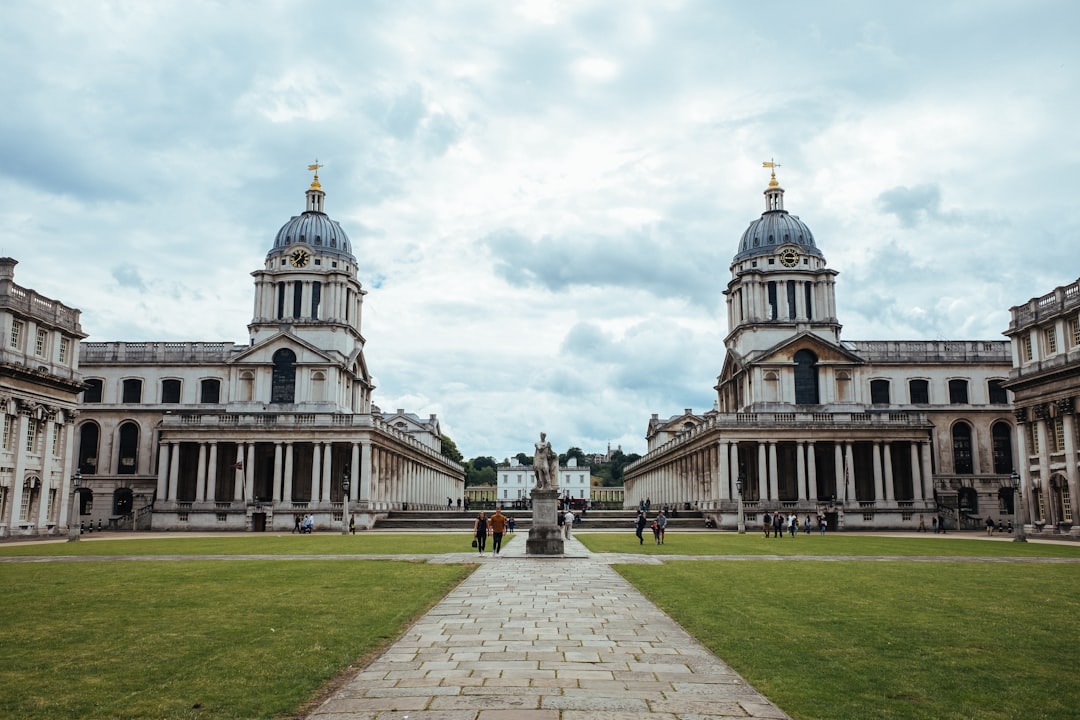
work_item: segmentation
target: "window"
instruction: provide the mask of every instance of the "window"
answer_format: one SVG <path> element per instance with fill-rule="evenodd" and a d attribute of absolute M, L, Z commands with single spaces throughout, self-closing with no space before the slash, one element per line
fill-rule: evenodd
<path fill-rule="evenodd" d="M 35 355 L 39 357 L 44 357 L 46 348 L 47 333 L 43 328 L 38 328 L 36 333 L 35 348 Z"/>
<path fill-rule="evenodd" d="M 1049 328 L 1044 331 L 1044 333 L 1047 355 L 1052 355 L 1057 353 L 1058 349 L 1056 332 L 1056 328 Z"/>
<path fill-rule="evenodd" d="M 99 379 L 89 379 L 85 380 L 86 386 L 83 395 L 83 403 L 102 403 L 103 381 Z"/>
<path fill-rule="evenodd" d="M 994 467 L 994 473 L 1003 475 L 1011 473 L 1014 466 L 1011 448 L 1012 432 L 1010 425 L 1005 422 L 996 422 L 992 428 L 992 451 Z"/>
<path fill-rule="evenodd" d="M 26 445 L 25 449 L 27 453 L 33 453 L 35 448 L 37 433 L 37 421 L 32 418 L 28 420 L 27 427 Z"/>
<path fill-rule="evenodd" d="M 293 351 L 283 348 L 274 353 L 271 386 L 271 403 L 293 403 L 295 396 L 296 355 Z"/>
<path fill-rule="evenodd" d="M 949 388 L 950 404 L 968 404 L 968 381 L 965 379 L 954 379 L 948 381 Z"/>
<path fill-rule="evenodd" d="M 216 404 L 220 402 L 220 379 L 203 379 L 200 384 L 201 396 L 201 402 L 204 403 Z"/>
<path fill-rule="evenodd" d="M 15 426 L 15 418 L 10 415 L 5 415 L 4 419 L 3 440 L 3 450 L 11 450 L 11 441 Z"/>
<path fill-rule="evenodd" d="M 141 395 L 142 381 L 139 379 L 127 379 L 123 381 L 122 402 L 127 403 L 136 404 L 141 402 Z"/>
<path fill-rule="evenodd" d="M 60 447 L 62 435 L 61 431 L 62 427 L 60 424 L 54 424 L 51 445 L 51 454 L 57 457 L 60 453 Z"/>
<path fill-rule="evenodd" d="M 1064 441 L 1064 432 L 1063 419 L 1060 415 L 1051 419 L 1050 423 L 1051 433 L 1051 452 L 1063 452 L 1065 448 Z"/>
<path fill-rule="evenodd" d="M 1030 362 L 1033 358 L 1033 348 L 1030 334 L 1025 334 L 1021 339 L 1021 348 L 1022 358 L 1024 362 Z"/>
<path fill-rule="evenodd" d="M 319 319 L 319 312 L 321 300 L 321 283 L 317 281 L 312 283 L 311 306 L 311 311 L 310 315 L 312 319 Z"/>
<path fill-rule="evenodd" d="M 163 379 L 161 389 L 161 402 L 169 404 L 180 403 L 181 399 L 181 381 L 178 379 Z"/>
<path fill-rule="evenodd" d="M 888 380 L 878 379 L 870 381 L 871 401 L 872 404 L 890 404 L 890 384 Z"/>
<path fill-rule="evenodd" d="M 793 357 L 795 364 L 794 374 L 795 390 L 795 401 L 797 405 L 814 405 L 819 404 L 819 389 L 817 364 L 817 356 L 809 350 L 804 349 L 796 352 Z"/>
<path fill-rule="evenodd" d="M 64 337 L 60 339 L 59 354 L 58 361 L 62 364 L 66 364 L 69 350 L 70 342 L 69 338 Z"/>
<path fill-rule="evenodd" d="M 913 404 L 929 404 L 929 381 L 922 379 L 914 379 L 909 381 L 909 386 L 910 402 Z"/>
<path fill-rule="evenodd" d="M 1070 322 L 1070 327 L 1071 343 L 1073 347 L 1080 346 L 1080 317 L 1074 317 Z"/>
<path fill-rule="evenodd" d="M 22 321 L 13 321 L 9 341 L 10 347 L 18 349 L 20 346 L 23 325 Z"/>
<path fill-rule="evenodd" d="M 132 422 L 126 422 L 119 428 L 119 448 L 117 474 L 132 474 L 136 473 L 139 438 L 139 426 Z"/>
<path fill-rule="evenodd" d="M 1032 422 L 1028 424 L 1031 455 L 1040 455 L 1040 446 L 1038 428 L 1037 423 Z"/>
<path fill-rule="evenodd" d="M 953 429 L 954 472 L 958 474 L 970 474 L 974 472 L 973 467 L 971 427 L 964 423 L 957 423 Z"/>
<path fill-rule="evenodd" d="M 1007 392 L 1002 386 L 1002 380 L 998 379 L 992 379 L 988 381 L 988 390 L 989 402 L 992 404 L 1008 404 L 1008 397 Z"/>

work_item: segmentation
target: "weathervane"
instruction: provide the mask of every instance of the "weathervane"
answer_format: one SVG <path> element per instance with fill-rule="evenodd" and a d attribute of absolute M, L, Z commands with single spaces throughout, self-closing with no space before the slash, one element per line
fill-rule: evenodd
<path fill-rule="evenodd" d="M 317 189 L 321 189 L 321 184 L 319 183 L 318 170 L 322 167 L 324 167 L 324 165 L 318 163 L 317 157 L 314 164 L 309 164 L 307 169 L 314 172 L 314 177 L 310 188 Z"/>
<path fill-rule="evenodd" d="M 762 163 L 763 167 L 771 169 L 771 178 L 769 183 L 769 187 L 779 187 L 778 181 L 777 181 L 775 173 L 775 168 L 780 167 L 780 164 L 771 160 L 769 161 L 765 161 Z"/>

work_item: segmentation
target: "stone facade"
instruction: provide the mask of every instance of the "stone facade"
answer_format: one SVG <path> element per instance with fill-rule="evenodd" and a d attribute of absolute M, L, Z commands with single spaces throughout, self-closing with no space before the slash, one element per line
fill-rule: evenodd
<path fill-rule="evenodd" d="M 78 393 L 83 389 L 79 371 L 78 345 L 85 334 L 81 331 L 80 312 L 14 283 L 15 259 L 5 257 L 0 259 L 0 406 L 3 412 L 3 437 L 0 449 L 0 537 L 50 535 L 67 532 L 72 509 L 69 479 L 75 474 L 72 452 Z"/>
<path fill-rule="evenodd" d="M 531 465 L 523 465 L 515 458 L 511 458 L 508 465 L 497 466 L 497 498 L 500 503 L 508 504 L 527 501 L 536 482 L 535 473 Z M 588 466 L 578 467 L 576 457 L 567 458 L 567 465 L 560 465 L 558 476 L 559 498 L 590 499 L 590 470 Z"/>
<path fill-rule="evenodd" d="M 1080 284 L 1079 280 L 1069 285 L 1058 287 L 1053 292 L 1012 308 L 1010 325 L 1005 334 L 1011 339 L 1013 368 L 1005 386 L 1013 393 L 1017 425 L 1016 440 L 1022 461 L 1018 465 L 1023 491 L 1022 511 L 1028 524 L 1028 532 L 1080 536 L 1080 528 L 1072 503 L 1080 491 L 1080 423 L 1076 421 L 1077 404 L 1080 397 Z"/>
<path fill-rule="evenodd" d="M 916 529 L 941 513 L 948 527 L 975 526 L 988 514 L 997 518 L 1012 508 L 1004 493 L 1013 469 L 1015 421 L 1005 385 L 1011 365 L 1008 344 L 1002 341 L 842 341 L 835 299 L 836 271 L 829 268 L 807 225 L 784 210 L 783 192 L 774 178 L 765 192 L 766 212 L 743 233 L 726 291 L 729 332 L 713 410 L 695 415 L 691 409 L 665 419 L 653 414 L 647 429 L 648 454 L 626 469 L 626 507 L 635 507 L 642 500 L 704 509 L 723 529 L 736 527 L 740 481 L 748 525 L 767 510 L 826 516 L 832 529 Z"/>
<path fill-rule="evenodd" d="M 317 176 L 306 194 L 308 208 L 281 228 L 261 270 L 255 271 L 255 299 L 248 344 L 189 342 L 125 342 L 83 343 L 80 362 L 87 383 L 78 430 L 78 467 L 95 500 L 88 519 L 117 526 L 169 530 L 289 530 L 298 515 L 313 514 L 318 529 L 339 529 L 345 521 L 345 480 L 349 480 L 348 508 L 360 528 L 372 525 L 378 515 L 396 507 L 442 507 L 445 497 L 462 495 L 464 468 L 441 454 L 441 432 L 436 416 L 424 420 L 403 410 L 385 414 L 372 404 L 373 385 L 365 362 L 361 320 L 364 294 L 347 235 L 323 212 L 324 196 Z"/>

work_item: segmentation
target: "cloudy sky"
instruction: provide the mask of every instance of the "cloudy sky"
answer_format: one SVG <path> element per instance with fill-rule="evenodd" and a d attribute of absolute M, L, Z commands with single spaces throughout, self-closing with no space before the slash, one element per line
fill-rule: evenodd
<path fill-rule="evenodd" d="M 328 211 L 350 233 L 366 290 L 364 333 L 379 406 L 437 416 L 466 457 L 529 452 L 540 429 L 557 446 L 644 452 L 647 418 L 711 408 L 727 330 L 723 291 L 741 232 L 764 210 L 765 160 L 775 158 L 787 209 L 808 223 L 837 278 L 838 311 L 845 339 L 1002 339 L 1011 307 L 1080 277 L 1076 204 L 1080 148 L 1080 3 L 1047 1 L 805 2 L 458 0 L 443 2 L 117 2 L 9 0 L 0 5 L 0 253 L 18 259 L 16 282 L 79 308 L 89 340 L 246 341 L 253 300 L 252 280 L 281 224 L 304 209 L 305 166 L 319 158 Z"/>

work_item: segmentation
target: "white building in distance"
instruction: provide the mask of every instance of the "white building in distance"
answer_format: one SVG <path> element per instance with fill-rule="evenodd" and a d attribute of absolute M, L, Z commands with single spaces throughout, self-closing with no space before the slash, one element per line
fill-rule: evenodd
<path fill-rule="evenodd" d="M 536 483 L 535 472 L 531 465 L 523 465 L 515 458 L 511 458 L 508 465 L 498 465 L 497 470 L 497 501 L 502 504 L 510 504 L 527 502 Z M 558 476 L 558 489 L 561 497 L 565 498 L 589 500 L 590 496 L 590 470 L 588 466 L 578 468 L 577 457 L 569 457 L 565 465 L 560 465 Z"/>

